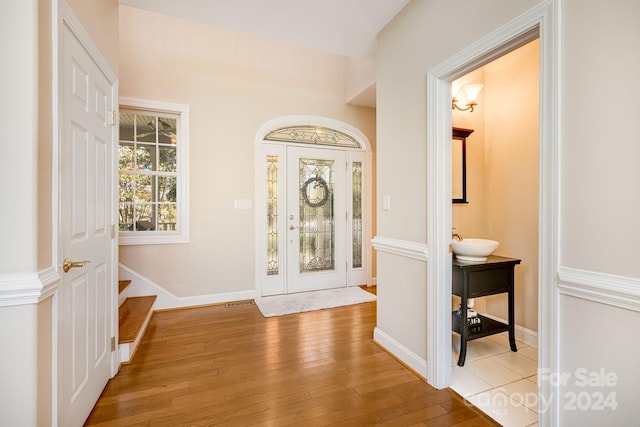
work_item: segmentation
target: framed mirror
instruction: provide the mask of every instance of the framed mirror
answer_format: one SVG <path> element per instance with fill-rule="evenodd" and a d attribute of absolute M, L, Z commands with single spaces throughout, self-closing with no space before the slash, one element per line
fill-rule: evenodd
<path fill-rule="evenodd" d="M 474 131 L 471 129 L 452 127 L 452 203 L 468 203 L 467 199 L 466 184 L 466 138 Z"/>

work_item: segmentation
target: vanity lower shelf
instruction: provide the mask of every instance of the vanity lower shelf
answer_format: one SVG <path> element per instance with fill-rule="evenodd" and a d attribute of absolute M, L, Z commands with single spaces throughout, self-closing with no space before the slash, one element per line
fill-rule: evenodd
<path fill-rule="evenodd" d="M 480 319 L 480 323 L 475 325 L 468 325 L 467 328 L 468 333 L 466 339 L 467 341 L 476 339 L 503 332 L 509 332 L 509 325 L 495 320 L 482 315 L 478 314 L 478 318 Z M 456 311 L 452 311 L 452 330 L 457 333 L 462 335 L 462 331 L 461 327 L 462 323 L 462 319 L 457 316 Z"/>

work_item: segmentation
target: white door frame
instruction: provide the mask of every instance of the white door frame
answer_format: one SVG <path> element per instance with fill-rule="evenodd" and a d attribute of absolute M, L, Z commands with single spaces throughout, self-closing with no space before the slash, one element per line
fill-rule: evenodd
<path fill-rule="evenodd" d="M 60 166 L 62 145 L 60 140 L 62 133 L 60 111 L 58 103 L 63 101 L 60 91 L 63 86 L 62 82 L 63 74 L 60 68 L 63 64 L 62 35 L 65 25 L 78 40 L 107 79 L 111 87 L 112 104 L 110 110 L 118 112 L 118 80 L 117 76 L 65 0 L 56 0 L 56 7 L 53 13 L 58 16 L 55 20 L 54 39 L 54 51 L 52 72 L 55 89 L 53 96 L 54 136 L 52 156 L 53 160 L 53 167 L 52 174 L 54 182 L 52 193 L 53 220 L 55 229 L 54 234 L 57 238 L 54 247 L 54 263 L 60 268 L 63 256 L 62 239 L 63 226 L 60 216 L 60 184 L 62 180 L 62 172 Z M 61 344 L 62 334 L 60 321 L 61 315 L 59 311 L 61 290 L 57 289 L 54 307 L 55 330 L 53 348 L 53 378 L 52 385 L 53 397 L 52 420 L 55 426 L 59 420 L 61 402 L 55 397 L 59 394 L 63 362 L 61 358 Z M 112 166 L 114 179 L 111 186 L 112 204 L 109 208 L 110 213 L 106 219 L 113 225 L 117 223 L 117 161 Z M 110 329 L 111 335 L 118 342 L 117 287 L 114 282 L 111 295 L 112 319 Z M 111 241 L 110 257 L 111 261 L 111 277 L 115 279 L 118 275 L 117 265 L 118 251 L 118 236 L 117 231 Z M 117 372 L 119 367 L 119 351 L 112 351 L 110 357 L 110 373 L 112 378 Z M 118 142 L 117 123 L 114 123 L 112 136 L 113 154 L 113 159 L 117 159 L 117 150 Z"/>
<path fill-rule="evenodd" d="M 274 278 L 266 276 L 266 240 L 263 233 L 266 228 L 266 215 L 264 203 L 266 192 L 265 178 L 266 174 L 266 156 L 271 155 L 278 155 L 285 165 L 286 143 L 265 143 L 265 136 L 277 129 L 289 126 L 311 125 L 333 129 L 344 133 L 354 138 L 360 145 L 362 149 L 355 149 L 339 148 L 350 153 L 356 152 L 365 154 L 363 161 L 364 165 L 363 224 L 363 263 L 367 284 L 372 285 L 372 272 L 371 268 L 372 250 L 371 240 L 372 224 L 372 151 L 369 139 L 359 130 L 353 126 L 343 122 L 325 117 L 308 115 L 294 115 L 281 117 L 270 120 L 260 126 L 256 134 L 255 145 L 255 221 L 255 284 L 256 296 L 263 296 L 268 282 Z M 280 233 L 279 240 L 279 247 L 286 248 L 285 233 Z M 286 185 L 280 173 L 279 180 L 279 188 L 284 189 Z M 331 149 L 331 147 L 319 145 L 315 148 L 326 149 Z M 305 145 L 311 149 L 314 145 Z M 299 147 L 305 144 L 294 144 Z M 350 177 L 346 182 L 351 182 Z"/>
<path fill-rule="evenodd" d="M 427 246 L 429 267 L 427 281 L 427 381 L 436 388 L 449 387 L 451 378 L 451 255 L 448 248 L 451 241 L 451 131 L 452 123 L 450 82 L 538 37 L 540 41 L 540 98 L 539 235 L 539 297 L 538 312 L 539 368 L 554 372 L 558 370 L 557 335 L 557 284 L 559 232 L 559 157 L 559 95 L 558 91 L 559 71 L 559 0 L 549 0 L 526 13 L 430 70 L 427 75 L 427 222 Z M 540 385 L 541 401 L 551 403 L 549 410 L 539 414 L 541 425 L 556 425 L 558 402 L 549 382 Z"/>

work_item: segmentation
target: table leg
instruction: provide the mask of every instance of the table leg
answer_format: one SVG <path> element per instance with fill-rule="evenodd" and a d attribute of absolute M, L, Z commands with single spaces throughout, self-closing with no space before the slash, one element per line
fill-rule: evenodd
<path fill-rule="evenodd" d="M 509 337 L 509 341 L 510 347 L 512 352 L 517 352 L 517 348 L 515 338 L 515 323 L 514 302 L 513 279 L 511 285 L 511 290 L 509 290 L 508 295 L 508 307 Z"/>
<path fill-rule="evenodd" d="M 467 314 L 467 298 L 463 297 L 461 298 L 460 335 L 460 351 L 457 365 L 461 367 L 464 366 L 466 356 L 467 348 L 468 331 Z"/>

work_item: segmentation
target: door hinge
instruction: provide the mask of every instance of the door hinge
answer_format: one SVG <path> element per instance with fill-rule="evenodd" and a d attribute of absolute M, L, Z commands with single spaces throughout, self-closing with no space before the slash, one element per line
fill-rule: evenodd
<path fill-rule="evenodd" d="M 110 345 L 111 347 L 111 352 L 117 351 L 116 350 L 116 339 L 115 337 L 111 337 Z"/>
<path fill-rule="evenodd" d="M 115 224 L 114 223 L 111 227 L 111 238 L 114 239 L 116 237 L 117 233 L 117 225 Z"/>
<path fill-rule="evenodd" d="M 116 123 L 117 116 L 117 112 L 115 111 L 110 111 L 107 118 L 108 125 L 114 126 Z"/>
<path fill-rule="evenodd" d="M 348 271 L 348 262 L 349 261 L 345 262 L 345 270 Z"/>

